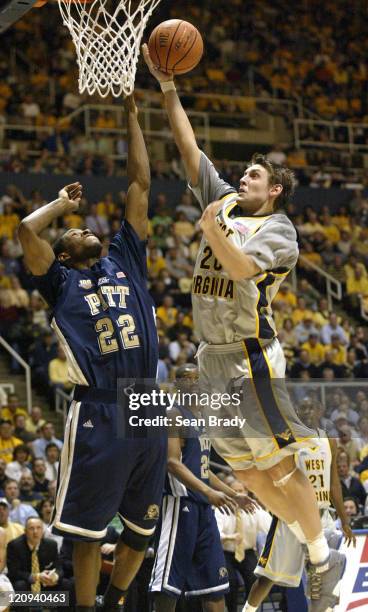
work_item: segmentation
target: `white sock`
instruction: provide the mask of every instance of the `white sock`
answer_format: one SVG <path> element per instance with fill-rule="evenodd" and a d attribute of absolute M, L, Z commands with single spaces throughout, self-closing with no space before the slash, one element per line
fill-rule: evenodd
<path fill-rule="evenodd" d="M 315 565 L 323 564 L 328 560 L 330 552 L 328 546 L 327 539 L 322 531 L 313 541 L 306 542 L 307 546 L 311 563 Z"/>
<path fill-rule="evenodd" d="M 306 539 L 302 530 L 299 523 L 297 521 L 293 521 L 295 522 L 288 524 L 288 527 L 296 537 L 300 543 L 305 544 L 306 544 Z"/>
<path fill-rule="evenodd" d="M 256 612 L 257 608 L 258 607 L 251 606 L 247 601 L 244 607 L 243 606 L 242 612 Z"/>

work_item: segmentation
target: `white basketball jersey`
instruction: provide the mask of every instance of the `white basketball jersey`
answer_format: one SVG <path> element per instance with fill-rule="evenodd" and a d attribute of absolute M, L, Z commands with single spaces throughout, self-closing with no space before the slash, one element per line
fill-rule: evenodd
<path fill-rule="evenodd" d="M 322 430 L 318 430 L 320 437 L 314 439 L 316 445 L 311 448 L 304 448 L 299 451 L 296 457 L 297 466 L 303 471 L 313 486 L 316 494 L 318 505 L 321 509 L 330 507 L 330 482 L 332 457 L 330 444 L 326 433 Z"/>

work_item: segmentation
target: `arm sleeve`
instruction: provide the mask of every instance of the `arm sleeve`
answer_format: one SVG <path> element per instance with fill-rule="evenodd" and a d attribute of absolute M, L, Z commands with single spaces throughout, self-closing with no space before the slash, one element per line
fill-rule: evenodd
<path fill-rule="evenodd" d="M 189 184 L 189 187 L 197 199 L 203 211 L 211 202 L 220 199 L 226 195 L 232 193 L 236 193 L 236 190 L 232 186 L 222 179 L 220 177 L 217 171 L 212 163 L 202 151 L 200 161 L 200 166 L 198 184 L 194 187 Z"/>
<path fill-rule="evenodd" d="M 16 581 L 23 580 L 28 583 L 32 583 L 32 578 L 31 573 L 27 571 L 22 568 L 22 562 L 19 553 L 16 549 L 16 547 L 11 541 L 7 547 L 7 562 L 8 574 L 9 580 L 13 583 Z"/>
<path fill-rule="evenodd" d="M 121 261 L 127 267 L 133 272 L 139 272 L 145 279 L 147 276 L 147 267 L 146 246 L 147 242 L 144 240 L 140 240 L 132 225 L 126 220 L 124 220 L 119 231 L 110 243 L 109 252 L 109 256 L 117 262 Z"/>
<path fill-rule="evenodd" d="M 32 278 L 35 286 L 46 301 L 50 307 L 55 307 L 58 299 L 62 293 L 63 288 L 70 271 L 65 267 L 61 265 L 59 261 L 55 259 L 54 261 L 45 275 L 37 276 L 33 275 Z"/>
<path fill-rule="evenodd" d="M 290 221 L 285 217 L 286 222 L 272 219 L 266 221 L 254 235 L 246 242 L 242 248 L 243 252 L 252 257 L 256 264 L 262 271 L 280 269 L 288 270 L 294 267 L 297 261 L 299 252 L 296 237 L 296 232 Z"/>

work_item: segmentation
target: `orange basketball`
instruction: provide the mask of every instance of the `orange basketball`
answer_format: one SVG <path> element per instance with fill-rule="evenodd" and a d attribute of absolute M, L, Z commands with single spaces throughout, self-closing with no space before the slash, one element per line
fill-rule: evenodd
<path fill-rule="evenodd" d="M 190 23 L 182 20 L 172 19 L 161 23 L 153 30 L 149 39 L 148 45 L 150 56 L 155 66 L 164 72 L 172 74 L 183 74 L 189 72 L 198 64 L 202 57 L 203 53 L 203 42 L 202 37 L 198 30 Z"/>

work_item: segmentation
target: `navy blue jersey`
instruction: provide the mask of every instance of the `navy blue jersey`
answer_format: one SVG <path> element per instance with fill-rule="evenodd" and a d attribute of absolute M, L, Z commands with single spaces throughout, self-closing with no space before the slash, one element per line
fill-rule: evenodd
<path fill-rule="evenodd" d="M 209 485 L 209 472 L 210 450 L 211 446 L 209 438 L 205 435 L 203 429 L 192 426 L 185 428 L 185 443 L 182 449 L 181 461 L 195 476 L 203 482 Z M 174 476 L 168 472 L 165 485 L 165 493 L 177 497 L 185 497 L 195 501 L 208 504 L 207 497 L 198 492 L 189 489 Z M 190 419 L 194 418 L 193 412 L 183 407 L 175 406 L 183 417 Z"/>
<path fill-rule="evenodd" d="M 77 384 L 109 389 L 116 388 L 117 378 L 156 378 L 158 355 L 158 345 L 153 302 L 148 292 L 146 281 L 147 275 L 145 242 L 140 240 L 132 226 L 125 220 L 110 245 L 108 255 L 100 259 L 93 267 L 81 270 L 69 269 L 56 260 L 45 275 L 33 277 L 35 284 L 53 311 L 52 325 L 67 356 L 70 380 Z"/>

